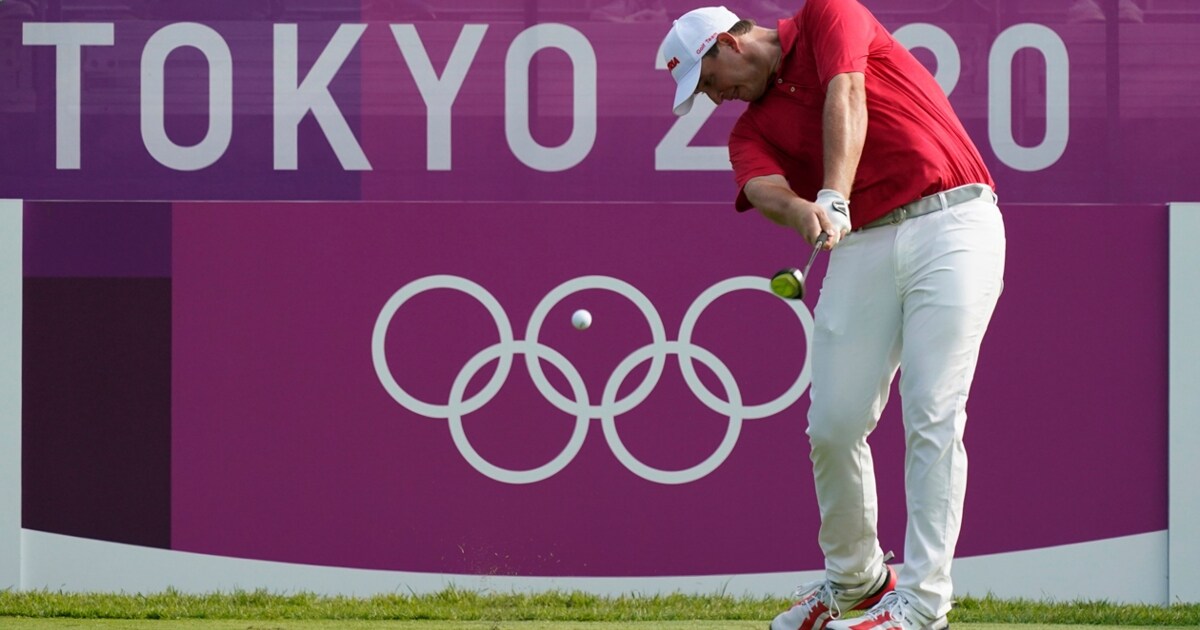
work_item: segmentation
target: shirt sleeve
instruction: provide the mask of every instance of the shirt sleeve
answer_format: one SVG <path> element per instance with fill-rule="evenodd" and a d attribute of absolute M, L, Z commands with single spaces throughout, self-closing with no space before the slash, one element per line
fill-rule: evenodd
<path fill-rule="evenodd" d="M 809 0 L 805 6 L 801 23 L 811 43 L 821 85 L 825 88 L 834 76 L 848 72 L 865 72 L 870 47 L 875 37 L 878 23 L 865 7 L 857 0 Z"/>
<path fill-rule="evenodd" d="M 775 149 L 767 143 L 744 115 L 735 125 L 731 133 L 729 143 L 729 154 L 739 192 L 734 207 L 740 212 L 748 210 L 753 207 L 744 192 L 744 186 L 752 178 L 769 175 L 782 175 L 786 172 L 782 165 L 781 157 Z"/>

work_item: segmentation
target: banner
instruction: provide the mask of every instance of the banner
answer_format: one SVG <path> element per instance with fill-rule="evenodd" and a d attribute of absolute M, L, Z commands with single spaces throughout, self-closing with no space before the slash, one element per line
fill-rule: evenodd
<path fill-rule="evenodd" d="M 450 201 L 727 201 L 735 194 L 723 142 L 740 106 L 702 104 L 681 120 L 670 113 L 672 86 L 657 51 L 672 18 L 693 7 L 676 0 L 401 2 L 208 2 L 204 8 L 169 2 L 65 6 L 0 22 L 0 45 L 7 69 L 0 77 L 0 190 L 9 197 L 41 199 L 135 199 Z M 1190 3 L 1093 1 L 960 3 L 925 0 L 874 0 L 865 4 L 934 71 L 1010 202 L 1167 202 L 1195 195 L 1189 148 L 1200 142 L 1200 82 L 1200 19 Z M 767 26 L 795 11 L 769 2 L 748 2 L 735 9 Z M 1121 5 L 1110 21 L 1101 4 Z"/>
<path fill-rule="evenodd" d="M 805 421 L 811 312 L 805 303 L 780 301 L 768 291 L 768 275 L 807 257 L 807 247 L 785 230 L 717 205 L 608 204 L 603 209 L 549 204 L 258 203 L 84 204 L 26 203 L 24 352 L 25 524 L 33 529 L 218 555 L 346 567 L 471 574 L 626 576 L 762 573 L 821 567 Z M 1009 248 L 1005 289 L 984 345 L 967 413 L 971 476 L 960 555 L 990 554 L 1160 531 L 1166 527 L 1166 209 L 1158 206 L 1024 206 L 1005 206 Z M 896 394 L 872 437 L 881 502 L 881 540 L 903 558 L 903 434 Z M 590 329 L 575 330 L 569 316 L 582 307 L 595 317 Z M 818 296 L 826 262 L 822 254 L 811 273 L 811 296 Z M 1120 218 L 1139 216 L 1159 229 L 1128 231 Z"/>
<path fill-rule="evenodd" d="M 805 424 L 812 314 L 827 256 L 817 257 L 806 303 L 773 298 L 766 281 L 776 269 L 803 264 L 811 250 L 795 234 L 732 208 L 735 191 L 724 142 L 742 106 L 702 102 L 682 119 L 671 114 L 673 86 L 657 52 L 671 19 L 694 7 L 675 0 L 362 0 L 221 0 L 202 3 L 6 0 L 0 4 L 0 198 L 24 199 L 21 328 L 22 528 L 172 551 L 323 566 L 460 575 L 636 577 L 759 574 L 822 568 Z M 1200 7 L 1181 1 L 946 2 L 942 0 L 869 0 L 864 2 L 935 74 L 993 172 L 1009 239 L 1005 289 L 985 341 L 967 413 L 971 474 L 960 558 L 1157 533 L 1167 529 L 1167 202 L 1197 198 L 1194 150 L 1200 137 Z M 903 432 L 896 394 L 872 438 L 881 502 L 880 540 L 904 560 Z M 729 8 L 766 26 L 800 8 L 756 0 Z M 577 308 L 595 317 L 586 331 L 570 326 Z"/>

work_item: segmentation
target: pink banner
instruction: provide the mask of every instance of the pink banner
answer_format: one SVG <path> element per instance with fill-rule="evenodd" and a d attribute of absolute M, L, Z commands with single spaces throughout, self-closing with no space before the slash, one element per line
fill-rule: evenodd
<path fill-rule="evenodd" d="M 486 204 L 453 207 L 393 204 L 177 204 L 173 232 L 172 547 L 189 551 L 316 564 L 419 571 L 545 575 L 672 575 L 770 572 L 822 566 L 814 541 L 818 522 L 804 435 L 808 310 L 769 295 L 766 276 L 805 257 L 805 248 L 785 231 L 719 206 L 608 205 L 604 209 Z M 1128 232 L 1112 219 L 1135 212 L 1163 226 L 1165 209 L 1148 207 L 1054 209 L 1009 207 L 1010 260 L 1004 295 L 985 346 L 969 410 L 972 475 L 962 555 L 991 553 L 1154 531 L 1165 528 L 1165 278 L 1165 231 Z M 884 543 L 900 552 L 903 537 L 902 438 L 898 406 L 892 405 L 875 436 Z M 596 321 L 584 332 L 570 326 L 571 312 L 588 308 Z M 1034 237 L 1048 232 L 1071 237 L 1049 242 Z"/>
<path fill-rule="evenodd" d="M 809 250 L 795 235 L 732 209 L 734 186 L 723 144 L 740 108 L 699 106 L 685 119 L 670 114 L 671 86 L 656 51 L 671 19 L 692 7 L 675 0 L 552 0 L 55 3 L 7 0 L 0 11 L 0 197 L 24 199 L 23 527 L 57 533 L 211 554 L 336 566 L 454 573 L 611 576 L 751 573 L 819 568 L 816 515 L 806 441 L 808 306 L 781 302 L 766 291 L 770 273 L 803 262 Z M 935 73 L 997 180 L 1009 237 L 1007 283 L 983 349 L 966 432 L 972 468 L 960 555 L 987 554 L 1157 531 L 1166 528 L 1166 202 L 1197 198 L 1194 151 L 1200 134 L 1200 9 L 1187 2 L 944 2 L 940 0 L 869 0 L 865 3 Z M 884 546 L 900 553 L 903 535 L 902 436 L 895 402 L 876 433 Z M 767 26 L 797 9 L 754 0 L 730 8 Z M 572 329 L 569 314 L 583 307 L 595 316 L 589 330 Z M 811 307 L 826 263 L 814 266 Z"/>
<path fill-rule="evenodd" d="M 72 3 L 58 11 L 0 12 L 0 86 L 0 195 L 37 199 L 106 199 L 596 201 L 711 201 L 731 198 L 732 183 L 722 146 L 738 107 L 698 111 L 679 121 L 670 113 L 671 84 L 656 52 L 671 19 L 694 6 L 674 0 L 637 0 L 628 2 L 478 1 L 467 3 L 334 1 L 319 3 L 206 3 L 203 11 L 176 2 L 138 3 L 138 8 Z M 874 0 L 866 3 L 937 75 L 1008 199 L 1023 202 L 1165 202 L 1196 197 L 1189 148 L 1200 142 L 1200 84 L 1191 79 L 1200 71 L 1200 9 L 1187 3 L 1141 5 L 1135 0 L 963 3 L 923 0 Z M 730 7 L 766 26 L 796 11 L 797 7 L 753 0 Z"/>

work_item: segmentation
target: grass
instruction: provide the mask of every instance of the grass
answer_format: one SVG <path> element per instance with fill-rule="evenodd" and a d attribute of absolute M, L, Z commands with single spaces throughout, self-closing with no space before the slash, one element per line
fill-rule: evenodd
<path fill-rule="evenodd" d="M 72 630 L 82 628 L 104 630 L 331 630 L 338 629 L 361 630 L 764 630 L 766 621 L 596 622 L 551 622 L 527 621 L 521 622 L 385 621 L 380 622 L 312 620 L 269 622 L 226 620 L 101 620 L 0 618 L 0 630 Z M 953 630 L 1075 630 L 1081 626 L 1043 625 L 956 624 Z M 1132 626 L 1086 626 L 1087 630 L 1130 630 Z M 1184 627 L 1153 627 L 1157 630 L 1184 630 Z"/>
<path fill-rule="evenodd" d="M 193 595 L 169 590 L 155 595 L 0 591 L 0 628 L 15 627 L 29 630 L 75 627 L 66 622 L 88 620 L 87 627 L 122 628 L 185 628 L 261 630 L 291 630 L 352 626 L 414 630 L 446 630 L 462 628 L 485 630 L 571 628 L 664 630 L 670 628 L 759 628 L 790 602 L 778 598 L 678 595 L 604 597 L 582 593 L 488 594 L 451 588 L 431 595 L 387 595 L 359 598 L 305 594 L 273 594 L 263 590 Z M 1103 626 L 1200 627 L 1200 604 L 1179 604 L 1167 607 L 1143 605 L 1121 605 L 1105 602 L 1053 602 L 984 598 L 962 598 L 950 616 L 952 624 L 971 624 L 973 630 L 1032 623 L 1026 629 L 1053 624 Z M 231 622 L 219 623 L 144 624 L 164 620 L 180 622 Z M 362 625 L 348 622 L 378 622 Z"/>

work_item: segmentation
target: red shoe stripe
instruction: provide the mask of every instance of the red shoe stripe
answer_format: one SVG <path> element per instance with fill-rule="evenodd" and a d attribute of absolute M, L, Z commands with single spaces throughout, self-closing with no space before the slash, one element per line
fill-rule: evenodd
<path fill-rule="evenodd" d="M 885 611 L 879 615 L 866 619 L 861 623 L 852 626 L 850 630 L 871 630 L 888 627 L 886 623 L 891 621 L 890 613 Z"/>
<path fill-rule="evenodd" d="M 822 610 L 821 614 L 814 618 L 810 618 L 811 623 L 808 628 L 812 630 L 824 630 L 831 617 L 829 610 L 823 606 L 821 606 Z"/>
<path fill-rule="evenodd" d="M 798 630 L 823 630 L 828 616 L 828 608 L 822 603 L 818 601 L 809 614 L 805 621 Z"/>
<path fill-rule="evenodd" d="M 889 592 L 894 591 L 897 581 L 897 574 L 891 566 L 885 566 L 888 573 L 888 578 L 885 584 L 874 594 L 870 597 L 856 605 L 852 610 L 865 610 L 871 608 L 876 604 Z"/>

